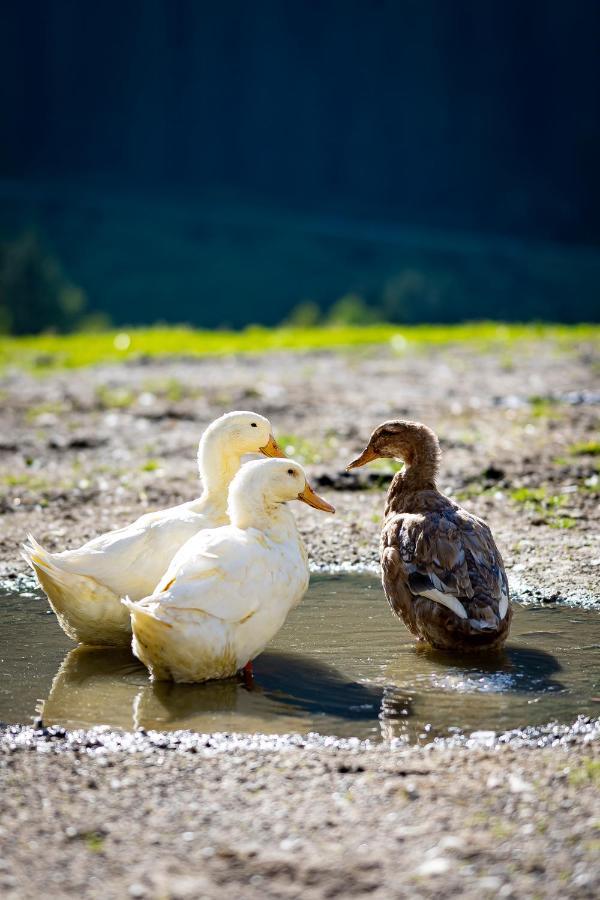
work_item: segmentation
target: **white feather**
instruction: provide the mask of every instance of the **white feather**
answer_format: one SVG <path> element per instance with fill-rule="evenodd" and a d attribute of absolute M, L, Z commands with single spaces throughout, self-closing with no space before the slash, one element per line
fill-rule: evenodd
<path fill-rule="evenodd" d="M 501 597 L 499 605 L 499 612 L 498 614 L 501 621 L 506 615 L 508 610 L 509 601 L 507 596 L 504 590 L 502 590 Z"/>
<path fill-rule="evenodd" d="M 195 682 L 231 676 L 262 651 L 283 624 L 289 612 L 301 599 L 307 589 L 309 576 L 307 557 L 292 514 L 281 500 L 293 500 L 304 487 L 305 477 L 300 466 L 287 459 L 247 463 L 234 479 L 230 492 L 231 525 L 200 532 L 179 550 L 154 593 L 140 602 L 123 601 L 131 613 L 134 652 L 156 679 Z M 279 500 L 269 504 L 270 491 Z M 297 472 L 298 478 L 290 477 L 290 470 Z"/>
<path fill-rule="evenodd" d="M 130 525 L 96 537 L 77 549 L 51 554 L 30 537 L 23 549 L 24 556 L 34 570 L 64 630 L 72 639 L 92 644 L 119 644 L 130 640 L 130 619 L 120 602 L 125 595 L 137 601 L 152 593 L 178 550 L 192 537 L 202 530 L 227 524 L 227 491 L 245 453 L 256 452 L 268 442 L 272 428 L 267 418 L 251 412 L 242 411 L 225 414 L 207 428 L 200 441 L 198 459 L 205 490 L 198 500 L 143 515 Z"/>
<path fill-rule="evenodd" d="M 423 596 L 440 604 L 445 606 L 456 614 L 460 618 L 467 619 L 467 614 L 463 605 L 457 598 L 450 594 L 446 594 L 435 588 L 419 592 L 419 596 Z"/>

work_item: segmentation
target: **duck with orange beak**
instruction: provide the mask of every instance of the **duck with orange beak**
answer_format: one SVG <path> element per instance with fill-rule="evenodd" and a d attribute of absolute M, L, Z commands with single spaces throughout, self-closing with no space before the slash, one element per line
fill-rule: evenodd
<path fill-rule="evenodd" d="M 198 533 L 180 549 L 154 592 L 140 602 L 122 601 L 131 616 L 133 635 L 133 652 L 147 666 L 153 679 L 181 682 L 196 682 L 229 677 L 249 665 L 281 628 L 290 610 L 300 602 L 307 588 L 309 579 L 308 557 L 287 502 L 300 500 L 321 511 L 333 513 L 335 508 L 311 489 L 301 465 L 286 458 L 249 462 L 240 469 L 230 487 L 228 508 L 231 525 Z"/>
<path fill-rule="evenodd" d="M 437 436 L 431 429 L 420 423 L 397 420 L 385 422 L 374 430 L 367 446 L 359 457 L 349 464 L 348 469 L 356 468 L 381 457 L 404 460 L 404 469 L 395 475 L 388 492 L 380 545 L 383 587 L 392 609 L 418 639 L 440 649 L 460 652 L 487 651 L 501 647 L 508 635 L 512 616 L 507 579 L 501 555 L 486 523 L 437 490 L 437 478 L 441 454 Z"/>
<path fill-rule="evenodd" d="M 100 646 L 129 644 L 131 640 L 130 616 L 120 602 L 125 595 L 136 601 L 152 593 L 177 551 L 195 534 L 204 529 L 227 524 L 227 496 L 230 483 L 240 468 L 244 454 L 259 453 L 268 457 L 286 457 L 276 443 L 269 419 L 252 411 L 234 411 L 221 416 L 210 424 L 202 435 L 198 449 L 198 463 L 203 489 L 200 497 L 174 507 L 146 513 L 129 525 L 97 536 L 80 547 L 57 553 L 50 553 L 30 535 L 23 549 L 25 558 L 34 570 L 65 633 L 75 641 Z"/>

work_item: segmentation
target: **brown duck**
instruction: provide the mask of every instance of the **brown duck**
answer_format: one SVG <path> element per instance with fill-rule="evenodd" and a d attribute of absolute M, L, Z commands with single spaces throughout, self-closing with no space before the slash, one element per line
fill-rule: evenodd
<path fill-rule="evenodd" d="M 403 420 L 386 422 L 375 429 L 365 450 L 348 468 L 358 467 L 378 458 L 400 458 L 405 464 L 403 470 L 396 474 L 388 491 L 380 547 L 383 587 L 392 609 L 416 637 L 439 649 L 459 651 L 480 651 L 500 647 L 507 638 L 512 616 L 507 579 L 501 556 L 487 524 L 438 491 L 436 483 L 441 455 L 438 438 L 433 431 L 423 424 Z"/>

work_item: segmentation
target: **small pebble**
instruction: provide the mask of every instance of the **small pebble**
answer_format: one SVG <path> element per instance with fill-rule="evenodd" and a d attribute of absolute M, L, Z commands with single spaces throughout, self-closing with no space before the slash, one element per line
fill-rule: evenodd
<path fill-rule="evenodd" d="M 422 863 L 416 870 L 417 875 L 424 876 L 424 877 L 442 875 L 449 871 L 452 865 L 449 860 L 443 857 L 436 857 Z"/>

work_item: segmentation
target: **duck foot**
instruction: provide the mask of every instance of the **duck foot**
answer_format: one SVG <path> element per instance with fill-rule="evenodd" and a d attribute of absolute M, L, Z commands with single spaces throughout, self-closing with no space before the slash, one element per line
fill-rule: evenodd
<path fill-rule="evenodd" d="M 248 661 L 242 670 L 245 687 L 249 690 L 253 688 L 254 684 L 253 665 L 252 661 Z"/>

